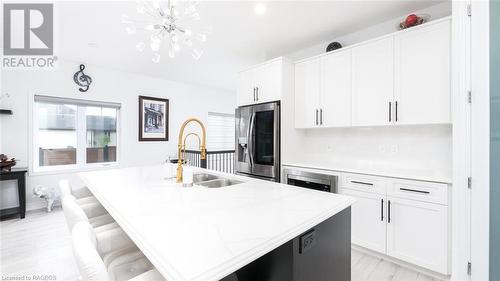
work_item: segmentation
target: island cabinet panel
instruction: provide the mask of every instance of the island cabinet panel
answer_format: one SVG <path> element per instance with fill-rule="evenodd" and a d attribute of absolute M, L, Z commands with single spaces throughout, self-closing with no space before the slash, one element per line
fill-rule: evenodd
<path fill-rule="evenodd" d="M 329 281 L 333 280 L 340 281 L 351 281 L 351 209 L 347 208 L 310 229 L 265 255 L 245 266 L 221 281 L 234 281 L 234 274 L 238 281 Z"/>
<path fill-rule="evenodd" d="M 444 273 L 448 273 L 448 230 L 447 218 L 448 216 L 448 207 L 438 204 L 434 204 L 403 199 L 392 197 L 388 197 L 388 211 L 387 236 L 387 255 L 394 257 L 437 272 Z"/>
<path fill-rule="evenodd" d="M 318 58 L 295 64 L 295 97 L 294 101 L 295 111 L 295 128 L 310 128 L 319 126 L 320 92 L 320 61 Z"/>
<path fill-rule="evenodd" d="M 293 281 L 329 281 L 333 280 L 340 281 L 351 281 L 351 248 L 350 244 L 351 240 L 351 208 L 347 208 L 304 233 L 293 240 L 294 257 L 293 260 Z"/>
<path fill-rule="evenodd" d="M 393 123 L 392 117 L 394 86 L 394 37 L 389 37 L 381 39 L 355 47 L 352 50 L 352 119 L 353 126 L 370 126 L 389 125 Z"/>
<path fill-rule="evenodd" d="M 386 252 L 386 236 L 385 205 L 386 204 L 384 196 L 377 194 L 346 189 L 343 189 L 341 193 L 347 195 L 355 197 L 357 200 L 351 208 L 352 210 L 352 243 L 379 252 Z"/>
<path fill-rule="evenodd" d="M 410 32 L 395 35 L 395 104 L 395 111 L 395 124 L 418 124 L 451 123 L 451 97 L 450 56 L 451 42 L 450 21 L 445 21 Z"/>

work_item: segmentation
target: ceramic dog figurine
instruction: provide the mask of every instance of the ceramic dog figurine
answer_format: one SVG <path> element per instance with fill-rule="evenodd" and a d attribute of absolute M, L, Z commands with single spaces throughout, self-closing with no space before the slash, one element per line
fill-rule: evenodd
<path fill-rule="evenodd" d="M 60 200 L 60 194 L 58 190 L 56 188 L 52 187 L 49 188 L 39 185 L 34 188 L 33 187 L 33 192 L 34 196 L 45 199 L 47 203 L 47 212 L 51 212 L 53 206 L 55 202 L 56 201 Z"/>

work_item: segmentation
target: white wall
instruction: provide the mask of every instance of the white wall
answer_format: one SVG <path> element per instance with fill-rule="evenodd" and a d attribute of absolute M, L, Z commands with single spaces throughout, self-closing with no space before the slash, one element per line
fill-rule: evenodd
<path fill-rule="evenodd" d="M 296 130 L 293 137 L 287 137 L 288 141 L 284 141 L 290 147 L 284 147 L 283 164 L 297 164 L 295 165 L 324 167 L 336 170 L 357 171 L 376 174 L 409 177 L 430 177 L 451 180 L 452 141 L 451 134 L 451 125 L 426 125 L 421 126 L 384 127 L 368 128 L 338 128 L 326 129 L 322 128 L 309 130 Z"/>
<path fill-rule="evenodd" d="M 282 154 L 282 163 L 309 166 L 315 166 L 341 170 L 357 170 L 369 173 L 391 174 L 403 176 L 408 175 L 436 177 L 452 181 L 452 130 L 451 125 L 434 125 L 391 127 L 359 128 L 343 128 L 299 130 L 294 128 L 293 119 L 293 97 L 289 100 L 283 100 L 282 137 L 283 141 Z M 317 55 L 325 52 L 326 46 L 333 41 L 337 41 L 346 46 L 391 33 L 396 31 L 396 23 L 405 16 L 401 17 L 337 38 L 285 55 L 290 59 L 297 60 Z M 433 20 L 451 15 L 451 2 L 446 2 L 415 12 L 419 14 L 429 14 Z"/>
<path fill-rule="evenodd" d="M 29 98 L 32 94 L 36 94 L 105 101 L 121 103 L 121 133 L 120 144 L 122 148 L 120 158 L 121 166 L 141 165 L 159 163 L 165 160 L 169 156 L 176 156 L 177 138 L 180 124 L 189 117 L 198 117 L 206 123 L 209 111 L 214 112 L 233 113 L 236 105 L 236 97 L 235 93 L 144 76 L 100 68 L 87 64 L 85 72 L 93 78 L 93 82 L 88 92 L 84 93 L 79 92 L 77 86 L 73 81 L 73 75 L 78 69 L 79 64 L 70 62 L 60 62 L 58 67 L 54 70 L 20 71 L 2 70 L 2 81 L 0 93 L 9 93 L 11 97 L 9 102 L 15 115 L 2 117 L 1 133 L 0 137 L 1 151 L 20 160 L 18 166 L 26 167 L 32 158 L 29 154 L 29 140 L 31 136 L 29 130 L 28 106 Z M 170 103 L 169 130 L 170 142 L 138 142 L 138 95 L 142 95 L 168 98 Z M 68 178 L 78 181 L 76 174 L 35 175 L 31 174 L 27 179 L 27 209 L 34 209 L 43 207 L 43 201 L 37 198 L 32 198 L 32 188 L 37 185 L 56 186 L 58 178 Z M 14 183 L 2 182 L 0 207 L 4 208 L 17 205 L 17 197 Z"/>
<path fill-rule="evenodd" d="M 288 58 L 294 60 L 298 60 L 324 53 L 329 43 L 336 41 L 342 44 L 342 46 L 348 46 L 370 39 L 397 31 L 397 24 L 404 19 L 406 15 L 401 15 L 401 16 L 366 28 L 353 33 L 338 37 L 333 38 L 330 40 L 316 44 L 304 49 L 295 51 L 296 52 L 284 55 Z M 419 10 L 413 12 L 419 15 L 429 15 L 431 20 L 442 18 L 447 16 L 451 16 L 452 1 L 448 1 Z"/>

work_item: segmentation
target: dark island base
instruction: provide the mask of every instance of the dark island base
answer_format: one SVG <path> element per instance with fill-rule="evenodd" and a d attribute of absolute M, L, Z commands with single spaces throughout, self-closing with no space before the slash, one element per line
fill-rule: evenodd
<path fill-rule="evenodd" d="M 232 274 L 220 281 L 346 281 L 351 280 L 351 209 L 348 208 L 297 237 Z"/>

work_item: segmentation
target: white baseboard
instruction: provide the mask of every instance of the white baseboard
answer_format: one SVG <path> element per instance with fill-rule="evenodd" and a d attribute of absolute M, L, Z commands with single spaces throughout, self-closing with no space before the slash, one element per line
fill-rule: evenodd
<path fill-rule="evenodd" d="M 350 245 L 352 249 L 362 253 L 386 260 L 393 263 L 398 265 L 409 269 L 429 276 L 436 279 L 446 281 L 450 280 L 451 276 L 449 275 L 444 275 L 440 273 L 426 269 L 416 265 L 397 259 L 375 251 L 353 244 Z"/>
<path fill-rule="evenodd" d="M 27 202 L 26 209 L 26 211 L 33 211 L 47 208 L 47 202 L 46 204 L 45 200 L 37 200 L 35 201 Z M 56 201 L 54 204 L 54 207 L 60 207 L 61 205 L 60 201 Z"/>
<path fill-rule="evenodd" d="M 26 209 L 26 211 L 31 211 L 35 210 L 44 209 L 46 208 L 46 205 L 45 201 L 40 200 L 36 200 L 36 201 L 27 202 Z"/>

